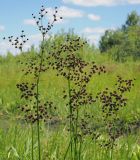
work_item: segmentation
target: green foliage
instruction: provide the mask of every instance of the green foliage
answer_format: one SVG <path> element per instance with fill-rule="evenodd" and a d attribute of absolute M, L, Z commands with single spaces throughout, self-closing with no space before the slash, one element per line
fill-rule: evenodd
<path fill-rule="evenodd" d="M 103 36 L 101 37 L 100 44 L 99 48 L 102 53 L 109 53 L 115 61 L 124 62 L 130 55 L 135 60 L 139 58 L 140 58 L 140 24 L 139 26 L 140 19 L 138 15 L 134 10 L 132 13 L 128 15 L 125 25 L 120 29 L 114 30 L 116 31 L 107 30 Z"/>
<path fill-rule="evenodd" d="M 122 42 L 123 34 L 121 30 L 116 31 L 110 30 L 105 31 L 105 34 L 101 37 L 100 44 L 99 49 L 100 47 L 101 52 L 105 52 L 110 49 L 115 45 L 120 45 Z"/>
<path fill-rule="evenodd" d="M 126 27 L 133 26 L 140 25 L 140 17 L 137 13 L 136 11 L 133 11 L 129 14 L 128 15 L 126 22 Z"/>

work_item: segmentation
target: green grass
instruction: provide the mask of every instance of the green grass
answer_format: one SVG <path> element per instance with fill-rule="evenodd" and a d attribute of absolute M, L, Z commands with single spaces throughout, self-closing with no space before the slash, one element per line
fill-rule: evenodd
<path fill-rule="evenodd" d="M 29 160 L 31 157 L 31 134 L 29 128 L 29 127 L 17 124 L 18 123 L 10 122 L 10 126 L 9 127 L 8 125 L 6 129 L 0 129 L 0 145 L 1 143 L 0 152 L 0 159 L 5 160 L 9 160 L 7 159 L 14 160 Z M 63 127 L 61 131 L 59 130 L 48 130 L 47 126 L 46 125 L 46 129 L 42 128 L 41 133 L 41 141 L 43 148 L 41 148 L 42 154 L 42 159 L 45 160 L 49 159 L 50 160 L 59 160 L 63 159 L 68 143 L 68 137 L 67 132 Z M 140 149 L 138 139 L 138 134 L 135 135 L 123 136 L 117 141 L 118 145 L 113 152 L 113 160 L 123 159 L 124 160 L 139 160 L 140 153 Z M 111 150 L 107 149 L 101 149 L 99 145 L 97 143 L 93 143 L 90 138 L 86 138 L 82 145 L 82 150 L 81 159 L 84 160 L 89 160 L 93 159 L 100 160 L 107 160 L 111 159 L 111 155 L 110 157 Z M 35 138 L 34 149 L 34 153 L 36 158 L 37 157 L 36 152 L 37 154 L 37 138 Z M 69 159 L 68 156 L 67 159 Z"/>
<path fill-rule="evenodd" d="M 23 58 L 23 56 L 19 56 L 9 59 L 1 60 L 0 63 L 0 160 L 31 160 L 31 133 L 30 126 L 21 120 L 21 116 L 17 109 L 17 106 L 20 101 L 19 91 L 16 88 L 16 84 L 24 79 L 21 72 L 21 66 L 17 62 L 17 60 Z M 48 72 L 42 75 L 40 88 L 45 98 L 54 102 L 57 107 L 57 111 L 59 115 L 58 119 L 59 119 L 62 125 L 49 125 L 49 123 L 41 125 L 41 143 L 42 160 L 63 160 L 69 141 L 69 133 L 67 132 L 66 125 L 67 121 L 66 118 L 68 109 L 65 105 L 62 94 L 64 89 L 67 88 L 67 83 L 65 79 L 61 77 L 57 77 L 54 71 L 50 70 Z M 105 55 L 97 55 L 90 54 L 90 55 L 82 57 L 86 60 L 93 60 L 99 64 L 102 64 L 106 66 L 107 73 L 103 75 L 93 77 L 87 89 L 89 92 L 93 93 L 93 95 L 107 87 L 112 88 L 115 83 L 116 77 L 118 75 L 122 76 L 125 79 L 130 78 L 136 78 L 135 85 L 132 89 L 132 91 L 126 95 L 128 99 L 128 103 L 126 107 L 120 111 L 120 118 L 128 122 L 135 120 L 140 121 L 140 61 L 134 62 L 130 60 L 124 63 L 117 63 L 111 60 Z M 140 132 L 139 128 L 136 132 L 129 135 L 122 135 L 117 141 L 117 147 L 112 151 L 113 160 L 140 160 Z M 81 160 L 111 160 L 111 150 L 106 150 L 105 148 L 101 148 L 97 142 L 91 141 L 91 137 L 86 137 L 82 145 L 81 156 Z M 95 119 L 94 124 L 101 126 L 100 119 L 100 104 L 95 102 L 94 106 L 88 106 L 87 111 L 93 114 Z M 35 137 L 34 142 L 34 152 L 36 158 L 37 156 L 37 137 Z M 69 160 L 69 154 L 67 158 Z M 36 127 L 34 129 L 36 132 Z"/>

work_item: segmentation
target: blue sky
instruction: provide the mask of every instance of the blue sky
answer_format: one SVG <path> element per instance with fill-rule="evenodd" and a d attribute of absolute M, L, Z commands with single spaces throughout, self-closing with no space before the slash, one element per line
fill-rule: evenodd
<path fill-rule="evenodd" d="M 19 0 L 21 1 L 15 0 L 1 0 L 0 3 L 0 54 L 5 54 L 9 50 L 15 54 L 16 52 L 12 46 L 7 43 L 9 42 L 1 40 L 5 35 L 6 37 L 10 35 L 17 36 L 21 33 L 19 32 L 24 29 L 30 40 L 25 47 L 27 49 L 34 43 L 36 47 L 41 39 L 40 34 L 37 29 L 32 18 L 32 13 L 38 14 L 37 13 L 43 4 L 49 12 L 49 19 L 51 20 L 50 16 L 53 8 L 58 5 L 58 10 L 60 15 L 63 16 L 63 21 L 60 21 L 56 24 L 51 32 L 52 34 L 56 33 L 62 29 L 66 30 L 67 32 L 70 28 L 74 28 L 74 31 L 80 35 L 84 35 L 90 42 L 97 45 L 101 35 L 103 34 L 106 29 L 115 29 L 121 26 L 125 21 L 127 16 L 131 11 L 136 10 L 140 15 L 140 0 Z"/>

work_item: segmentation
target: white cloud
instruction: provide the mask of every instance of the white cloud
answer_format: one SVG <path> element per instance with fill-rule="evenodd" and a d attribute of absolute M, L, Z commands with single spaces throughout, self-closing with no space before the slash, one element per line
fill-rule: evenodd
<path fill-rule="evenodd" d="M 0 32 L 4 31 L 5 29 L 6 28 L 2 25 L 0 25 Z"/>
<path fill-rule="evenodd" d="M 16 53 L 17 55 L 17 50 L 12 47 L 9 43 L 8 41 L 4 41 L 0 42 L 0 55 L 4 55 L 9 51 L 15 55 Z"/>
<path fill-rule="evenodd" d="M 36 23 L 34 19 L 26 19 L 22 22 L 26 25 L 30 25 L 35 26 L 36 24 Z"/>
<path fill-rule="evenodd" d="M 140 4 L 140 0 L 128 0 L 128 3 L 133 4 Z"/>
<path fill-rule="evenodd" d="M 97 21 L 101 20 L 101 17 L 98 15 L 92 14 L 88 14 L 88 17 L 90 20 Z"/>
<path fill-rule="evenodd" d="M 58 14 L 57 15 L 64 18 L 80 18 L 84 16 L 84 13 L 80 10 L 71 8 L 64 6 L 62 6 L 58 8 Z M 54 9 L 52 8 L 46 8 L 46 9 L 48 12 L 48 17 L 52 17 L 53 13 L 54 13 Z"/>
<path fill-rule="evenodd" d="M 98 45 L 100 39 L 100 35 L 90 35 L 86 36 L 86 37 L 90 44 L 94 44 L 95 46 L 99 46 Z"/>
<path fill-rule="evenodd" d="M 126 0 L 62 0 L 66 3 L 70 3 L 70 2 L 77 5 L 87 6 L 91 7 L 89 6 L 110 6 L 122 3 L 124 3 L 122 2 Z"/>
<path fill-rule="evenodd" d="M 29 38 L 29 42 L 34 42 L 32 43 L 39 41 L 37 42 L 41 41 L 42 37 L 42 35 L 40 34 L 33 34 L 35 35 L 30 35 Z"/>
<path fill-rule="evenodd" d="M 61 6 L 59 9 L 59 15 L 67 18 L 80 18 L 84 16 L 84 13 L 80 10 L 75 9 L 66 7 L 67 6 Z"/>
<path fill-rule="evenodd" d="M 76 5 L 87 6 L 87 7 L 96 6 L 112 6 L 116 5 L 129 4 L 127 3 L 134 4 L 140 4 L 140 0 L 63 0 L 64 3 L 72 3 Z"/>
<path fill-rule="evenodd" d="M 107 28 L 99 27 L 92 27 L 94 28 L 90 27 L 86 27 L 86 28 L 82 30 L 82 33 L 84 33 L 84 35 L 87 39 L 87 41 L 88 39 L 90 44 L 94 44 L 94 45 L 98 46 L 98 43 L 100 38 L 103 34 Z"/>
<path fill-rule="evenodd" d="M 94 28 L 93 26 L 93 28 L 89 27 L 86 28 L 81 32 L 86 33 L 90 34 L 88 33 L 100 34 L 104 33 L 107 28 L 97 27 Z"/>
<path fill-rule="evenodd" d="M 85 15 L 83 11 L 76 9 L 71 8 L 64 6 L 60 6 L 58 9 L 58 11 L 57 16 L 59 17 L 63 17 L 63 19 L 59 19 L 58 17 L 58 21 L 54 22 L 57 24 L 60 24 L 68 22 L 68 19 L 73 18 L 81 18 Z M 47 13 L 48 11 L 47 18 L 51 21 L 53 21 L 53 16 L 55 11 L 54 8 L 48 7 L 50 8 L 46 8 Z M 35 20 L 33 19 L 26 19 L 22 22 L 26 25 L 30 25 L 35 26 L 36 24 Z"/>

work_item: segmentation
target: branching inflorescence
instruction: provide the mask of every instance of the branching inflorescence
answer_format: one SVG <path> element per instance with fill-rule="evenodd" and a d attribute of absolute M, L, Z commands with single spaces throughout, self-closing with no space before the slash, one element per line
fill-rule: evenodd
<path fill-rule="evenodd" d="M 109 138 L 109 140 L 108 142 L 103 144 L 103 146 L 114 148 L 113 147 L 117 138 L 123 134 L 124 129 L 121 127 L 119 127 L 117 123 L 122 120 L 119 117 L 119 111 L 124 107 L 127 105 L 127 99 L 124 94 L 127 92 L 130 92 L 131 89 L 134 85 L 133 81 L 136 79 L 131 79 L 125 80 L 118 76 L 118 79 L 116 84 L 114 85 L 117 87 L 114 87 L 115 89 L 111 91 L 107 88 L 103 91 L 99 93 L 98 92 L 99 99 L 102 104 L 102 108 L 103 118 L 106 125 L 107 130 Z"/>
<path fill-rule="evenodd" d="M 69 119 L 70 142 L 70 144 L 68 147 L 68 151 L 70 147 L 71 153 L 70 151 L 71 158 L 73 158 L 77 160 L 80 156 L 80 152 L 81 138 L 79 140 L 79 137 L 81 137 L 80 124 L 78 123 L 82 122 L 79 120 L 80 116 L 80 107 L 92 104 L 96 101 L 92 94 L 87 92 L 87 86 L 91 79 L 93 75 L 97 73 L 99 74 L 103 72 L 104 73 L 106 72 L 104 66 L 97 67 L 97 66 L 94 62 L 92 63 L 87 62 L 78 57 L 76 53 L 82 48 L 83 48 L 86 43 L 81 40 L 80 37 L 76 38 L 74 38 L 67 36 L 67 38 L 65 44 L 60 45 L 58 50 L 56 52 L 56 48 L 57 47 L 53 46 L 53 51 L 48 58 L 49 60 L 50 66 L 52 66 L 52 68 L 57 70 L 57 76 L 62 76 L 67 79 L 68 89 L 69 90 L 64 90 L 64 94 L 63 98 L 68 100 L 66 105 L 69 107 L 69 115 L 67 116 Z"/>
<path fill-rule="evenodd" d="M 21 98 L 23 102 L 24 105 L 19 105 L 19 107 L 18 107 L 23 114 L 26 121 L 31 124 L 32 128 L 32 160 L 34 159 L 33 150 L 34 141 L 33 137 L 34 137 L 33 125 L 36 121 L 37 125 L 37 129 L 38 149 L 38 159 L 41 160 L 41 154 L 40 133 L 40 122 L 41 120 L 46 121 L 49 119 L 51 119 L 54 114 L 54 112 L 56 109 L 52 102 L 45 100 L 41 96 L 40 87 L 39 89 L 40 81 L 40 77 L 41 73 L 45 72 L 49 69 L 47 68 L 45 60 L 46 60 L 45 56 L 45 47 L 44 45 L 46 36 L 50 30 L 51 30 L 54 25 L 54 23 L 63 18 L 57 16 L 58 12 L 57 6 L 56 8 L 55 6 L 52 23 L 48 21 L 47 26 L 44 24 L 47 17 L 48 11 L 44 8 L 46 7 L 42 6 L 39 12 L 38 17 L 33 14 L 32 13 L 33 19 L 34 19 L 39 31 L 41 32 L 42 38 L 41 47 L 40 53 L 33 56 L 26 60 L 20 62 L 23 66 L 22 70 L 24 74 L 24 76 L 29 76 L 32 80 L 32 82 L 27 81 L 27 80 L 17 84 L 17 88 L 20 90 L 21 94 Z M 20 50 L 22 53 L 23 49 L 23 46 L 28 40 L 25 35 L 23 30 L 22 33 L 19 37 L 15 38 L 15 40 L 13 36 L 8 37 L 8 41 L 16 48 Z M 2 39 L 6 39 L 5 37 Z"/>
<path fill-rule="evenodd" d="M 103 141 L 102 147 L 110 147 L 112 150 L 116 140 L 122 133 L 124 128 L 115 127 L 119 120 L 119 112 L 122 107 L 126 106 L 127 100 L 124 95 L 126 92 L 130 91 L 133 85 L 133 79 L 125 80 L 118 76 L 118 78 L 115 89 L 111 90 L 107 88 L 103 91 L 94 96 L 93 94 L 88 92 L 87 88 L 90 81 L 92 77 L 96 74 L 106 73 L 105 66 L 98 66 L 93 62 L 87 62 L 83 60 L 79 57 L 77 53 L 85 46 L 87 42 L 83 41 L 80 37 L 74 37 L 67 35 L 64 44 L 53 44 L 50 53 L 46 54 L 45 41 L 46 43 L 46 37 L 48 33 L 53 27 L 56 22 L 63 18 L 58 16 L 58 10 L 55 6 L 53 17 L 51 22 L 47 22 L 47 27 L 44 23 L 45 19 L 48 15 L 48 12 L 43 5 L 39 11 L 38 16 L 32 15 L 39 30 L 42 36 L 42 40 L 39 53 L 32 56 L 26 61 L 19 61 L 23 66 L 22 70 L 26 80 L 21 82 L 16 85 L 19 90 L 21 95 L 21 99 L 22 103 L 18 107 L 23 114 L 25 121 L 30 124 L 32 129 L 32 160 L 34 160 L 34 124 L 37 123 L 37 131 L 38 153 L 38 160 L 41 160 L 40 128 L 40 122 L 43 121 L 45 122 L 53 118 L 56 108 L 54 104 L 41 94 L 40 88 L 41 80 L 41 74 L 47 71 L 51 68 L 57 71 L 57 76 L 62 76 L 67 82 L 67 88 L 63 92 L 63 98 L 66 103 L 68 109 L 68 113 L 67 118 L 69 123 L 67 128 L 69 132 L 70 140 L 68 147 L 64 156 L 64 160 L 68 156 L 68 152 L 71 160 L 81 160 L 81 148 L 84 138 L 88 135 L 92 136 L 94 140 L 98 139 L 102 133 L 98 133 L 88 122 L 93 120 L 94 116 L 86 112 L 84 108 L 87 106 L 92 105 L 98 100 L 101 102 L 101 109 L 103 117 L 104 122 L 107 130 L 108 141 Z M 25 35 L 23 30 L 22 33 L 19 37 L 14 38 L 13 36 L 8 37 L 8 41 L 16 48 L 22 52 L 24 46 L 28 40 Z M 28 75 L 30 77 L 30 81 L 26 79 Z"/>
<path fill-rule="evenodd" d="M 47 27 L 45 26 L 44 21 L 47 16 L 48 12 L 45 8 L 46 7 L 42 6 L 39 12 L 39 13 L 38 17 L 33 14 L 32 13 L 33 18 L 35 21 L 38 28 L 41 33 L 42 37 L 41 49 L 40 54 L 36 55 L 28 60 L 25 64 L 25 69 L 23 69 L 24 75 L 32 75 L 34 79 L 34 82 L 30 84 L 28 83 L 22 83 L 17 85 L 21 92 L 22 93 L 21 98 L 24 98 L 25 100 L 29 100 L 30 103 L 25 106 L 27 107 L 23 107 L 22 105 L 22 111 L 25 112 L 25 118 L 28 122 L 30 121 L 33 123 L 37 122 L 37 126 L 38 146 L 38 150 L 39 160 L 41 159 L 41 153 L 40 134 L 40 120 L 46 120 L 52 118 L 53 112 L 54 111 L 51 111 L 56 109 L 56 107 L 54 107 L 52 102 L 42 100 L 40 96 L 41 96 L 40 89 L 39 91 L 40 80 L 40 76 L 42 72 L 46 72 L 48 69 L 45 62 L 45 47 L 44 45 L 46 36 L 50 30 L 51 30 L 54 25 L 55 22 L 63 18 L 57 16 L 58 10 L 57 12 L 57 7 L 55 7 L 55 11 L 53 16 L 53 20 L 52 22 L 48 22 Z M 24 64 L 25 63 L 21 62 L 22 63 Z"/>
<path fill-rule="evenodd" d="M 19 49 L 22 53 L 23 47 L 29 39 L 25 37 L 27 36 L 24 34 L 24 30 L 22 30 L 21 33 L 22 34 L 18 37 L 14 38 L 14 36 L 10 36 L 7 38 L 4 37 L 3 39 L 6 40 L 7 39 L 15 49 Z"/>

